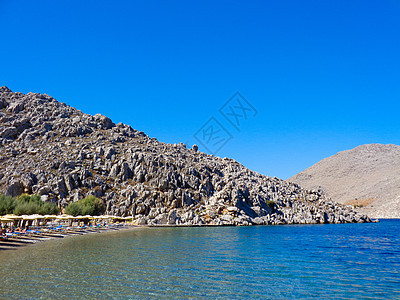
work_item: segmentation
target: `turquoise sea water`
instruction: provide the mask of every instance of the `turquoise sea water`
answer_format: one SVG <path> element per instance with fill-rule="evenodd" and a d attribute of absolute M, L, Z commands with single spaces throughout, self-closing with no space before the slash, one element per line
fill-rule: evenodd
<path fill-rule="evenodd" d="M 379 223 L 364 224 L 277 226 L 187 228 L 146 228 L 108 233 L 96 234 L 53 240 L 13 251 L 0 251 L 0 299 L 50 298 L 61 299 L 145 299 L 149 298 L 160 299 L 178 298 L 185 299 L 249 299 L 400 299 L 400 220 L 383 220 Z"/>

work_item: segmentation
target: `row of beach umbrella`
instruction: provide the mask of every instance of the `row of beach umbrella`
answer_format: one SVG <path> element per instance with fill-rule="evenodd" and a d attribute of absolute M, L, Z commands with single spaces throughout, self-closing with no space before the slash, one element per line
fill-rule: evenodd
<path fill-rule="evenodd" d="M 48 220 L 67 221 L 71 221 L 98 220 L 127 221 L 132 220 L 132 217 L 124 217 L 109 215 L 95 216 L 87 215 L 83 216 L 61 215 L 21 215 L 21 216 L 9 214 L 8 215 L 0 216 L 0 223 L 11 223 L 15 221 L 36 221 L 38 222 Z"/>

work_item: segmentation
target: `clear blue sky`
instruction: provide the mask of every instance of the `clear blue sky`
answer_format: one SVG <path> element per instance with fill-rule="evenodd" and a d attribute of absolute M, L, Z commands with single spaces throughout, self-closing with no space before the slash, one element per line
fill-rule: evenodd
<path fill-rule="evenodd" d="M 46 93 L 89 114 L 101 113 L 110 117 L 115 122 L 123 122 L 161 141 L 170 143 L 185 142 L 190 146 L 196 142 L 202 151 L 207 151 L 193 136 L 213 116 L 233 137 L 216 155 L 223 157 L 232 157 L 251 169 L 267 175 L 287 178 L 328 156 L 367 143 L 400 143 L 400 2 L 396 0 L 374 1 L 275 0 L 271 1 L 17 1 L 0 0 L 0 85 L 6 85 L 14 91 Z M 237 90 L 242 94 L 258 113 L 241 122 L 239 130 L 233 127 L 218 111 Z"/>

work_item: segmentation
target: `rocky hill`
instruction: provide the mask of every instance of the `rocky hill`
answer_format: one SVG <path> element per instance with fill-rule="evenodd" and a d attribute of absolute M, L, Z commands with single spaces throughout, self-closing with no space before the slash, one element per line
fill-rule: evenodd
<path fill-rule="evenodd" d="M 330 201 L 316 191 L 303 190 L 296 184 L 258 174 L 244 167 L 232 159 L 216 157 L 199 152 L 195 144 L 191 150 L 183 144 L 164 144 L 122 123 L 115 124 L 108 118 L 99 114 L 91 116 L 60 102 L 45 94 L 27 93 L 14 93 L 4 86 L 0 91 L 0 192 L 10 195 L 17 195 L 24 192 L 39 194 L 43 200 L 57 202 L 61 208 L 88 195 L 94 195 L 104 200 L 109 214 L 134 216 L 136 224 L 228 225 L 362 222 L 371 221 L 368 217 L 360 214 L 350 208 Z"/>
<path fill-rule="evenodd" d="M 288 179 L 288 181 L 294 182 L 308 189 L 319 189 L 335 201 L 345 204 L 349 204 L 362 207 L 360 210 L 375 218 L 400 218 L 400 146 L 395 145 L 369 144 L 357 147 L 351 150 L 340 152 L 319 162 L 307 169 Z"/>

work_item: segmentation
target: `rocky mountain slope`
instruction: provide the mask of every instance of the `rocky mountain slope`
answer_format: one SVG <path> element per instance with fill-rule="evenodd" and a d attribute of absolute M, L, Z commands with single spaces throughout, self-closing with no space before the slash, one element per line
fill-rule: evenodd
<path fill-rule="evenodd" d="M 196 146 L 189 150 L 184 144 L 164 144 L 122 123 L 116 125 L 107 117 L 100 115 L 91 116 L 60 102 L 45 94 L 27 93 L 14 93 L 2 86 L 0 94 L 0 192 L 14 196 L 24 192 L 41 194 L 43 200 L 57 202 L 61 208 L 72 202 L 91 194 L 105 200 L 108 214 L 134 216 L 136 224 L 226 225 L 365 222 L 370 221 L 368 217 L 360 214 L 348 207 L 331 202 L 316 191 L 306 191 L 295 184 L 261 175 L 246 168 L 234 160 L 216 157 L 199 152 Z"/>
<path fill-rule="evenodd" d="M 400 218 L 400 146 L 395 145 L 369 144 L 357 147 L 351 150 L 340 152 L 319 162 L 307 169 L 288 179 L 288 181 L 294 182 L 308 189 L 321 189 L 324 193 L 335 201 L 346 204 L 361 206 L 361 211 L 375 218 Z"/>

